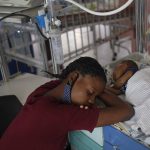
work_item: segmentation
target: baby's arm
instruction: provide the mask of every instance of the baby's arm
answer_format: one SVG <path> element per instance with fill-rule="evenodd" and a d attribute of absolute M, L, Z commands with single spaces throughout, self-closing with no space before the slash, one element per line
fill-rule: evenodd
<path fill-rule="evenodd" d="M 106 87 L 106 90 L 116 95 L 119 95 L 123 93 L 118 89 L 115 89 L 112 85 L 112 87 Z"/>

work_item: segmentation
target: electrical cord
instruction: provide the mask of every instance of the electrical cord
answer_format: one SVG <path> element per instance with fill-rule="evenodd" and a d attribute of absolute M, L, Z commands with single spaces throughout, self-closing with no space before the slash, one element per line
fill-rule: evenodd
<path fill-rule="evenodd" d="M 25 11 L 28 11 L 29 10 L 38 8 L 44 6 L 44 4 L 40 4 L 42 5 L 39 5 L 32 7 L 21 10 L 11 13 L 3 17 L 3 18 L 0 18 L 0 22 L 1 20 L 2 19 L 2 20 L 9 17 L 10 15 L 15 14 L 19 14 Z"/>
<path fill-rule="evenodd" d="M 39 26 L 38 23 L 35 22 L 35 24 L 38 30 L 42 36 L 43 37 L 47 40 L 52 39 L 50 37 L 48 38 L 44 35 Z"/>
<path fill-rule="evenodd" d="M 1 18 L 0 17 L 0 22 L 9 17 L 15 16 L 19 16 L 28 17 L 26 18 L 31 19 L 31 17 L 27 15 L 24 14 L 12 13 L 10 14 L 9 14 Z"/>
<path fill-rule="evenodd" d="M 0 17 L 0 22 L 9 17 L 16 16 L 21 16 L 25 17 L 29 19 L 32 19 L 32 17 L 24 14 L 20 14 L 15 12 L 16 13 L 12 13 L 5 16 L 1 18 Z M 42 37 L 43 37 L 47 40 L 51 38 L 47 38 L 42 32 L 38 24 L 38 23 L 35 22 L 35 24 Z"/>

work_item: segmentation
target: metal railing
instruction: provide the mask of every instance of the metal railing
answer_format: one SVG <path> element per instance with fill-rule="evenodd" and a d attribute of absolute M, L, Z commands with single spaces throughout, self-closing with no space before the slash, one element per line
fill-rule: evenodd
<path fill-rule="evenodd" d="M 123 11 L 118 14 L 104 17 L 94 16 L 83 11 L 74 6 L 70 6 L 70 4 L 68 9 L 69 10 L 65 9 L 57 13 L 58 16 L 62 23 L 62 31 L 63 37 L 65 36 L 67 43 L 64 47 L 64 53 L 65 61 L 67 61 L 82 54 L 83 53 L 90 50 L 95 49 L 97 50 L 97 46 L 102 44 L 106 42 L 108 42 L 112 43 L 117 46 L 116 42 L 120 39 L 127 36 L 132 36 L 132 32 L 134 32 L 135 25 L 134 18 L 134 3 L 129 7 Z M 127 1 L 121 1 L 113 0 L 109 1 L 103 0 L 89 0 L 87 1 L 75 0 L 80 3 L 86 7 L 92 9 L 96 11 L 107 11 L 112 10 L 119 7 L 121 5 Z M 111 47 L 113 52 L 115 47 Z M 118 44 L 121 45 L 121 43 Z"/>
<path fill-rule="evenodd" d="M 106 42 L 110 43 L 113 52 L 115 53 L 115 46 L 121 47 L 122 42 L 124 37 L 128 37 L 132 38 L 131 32 L 134 32 L 135 26 L 135 18 L 134 20 L 135 12 L 134 2 L 132 5 L 123 11 L 115 15 L 104 17 L 94 16 L 83 11 L 76 7 L 69 4 L 67 7 L 55 12 L 62 23 L 61 30 L 61 35 L 63 46 L 64 59 L 66 63 L 67 62 L 91 50 L 95 51 L 94 52 L 96 57 L 98 49 L 97 47 L 102 44 Z M 28 24 L 4 23 L 1 24 L 0 37 L 0 51 L 1 59 L 3 64 L 2 73 L 5 72 L 3 76 L 5 80 L 9 79 L 12 75 L 10 72 L 10 68 L 9 64 L 13 60 L 15 60 L 16 66 L 16 74 L 21 73 L 19 65 L 21 63 L 25 64 L 29 67 L 31 72 L 38 74 L 42 70 L 51 70 L 51 56 L 48 55 L 50 50 L 45 41 L 41 36 L 34 25 Z M 90 9 L 97 11 L 108 11 L 117 8 L 125 2 L 125 0 L 91 0 L 75 0 Z"/>
<path fill-rule="evenodd" d="M 136 20 L 136 47 L 139 52 L 143 53 L 147 53 L 149 56 L 150 52 L 150 1 L 148 0 L 137 0 L 136 5 L 136 9 L 137 7 L 136 12 L 137 15 Z"/>
<path fill-rule="evenodd" d="M 2 23 L 1 25 L 0 38 L 0 52 L 2 68 L 2 77 L 7 81 L 8 79 L 16 74 L 23 72 L 26 70 L 27 70 L 32 73 L 38 73 L 38 69 L 48 70 L 48 63 L 44 39 L 41 37 L 37 30 L 35 25 L 24 24 L 8 23 Z M 24 65 L 26 65 L 26 66 L 25 70 L 24 70 L 20 67 Z"/>

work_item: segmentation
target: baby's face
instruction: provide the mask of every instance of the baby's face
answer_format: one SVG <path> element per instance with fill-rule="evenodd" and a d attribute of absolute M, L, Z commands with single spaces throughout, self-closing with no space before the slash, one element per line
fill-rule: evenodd
<path fill-rule="evenodd" d="M 113 80 L 116 81 L 125 73 L 128 67 L 129 66 L 125 63 L 121 63 L 119 64 L 114 68 L 113 75 Z"/>

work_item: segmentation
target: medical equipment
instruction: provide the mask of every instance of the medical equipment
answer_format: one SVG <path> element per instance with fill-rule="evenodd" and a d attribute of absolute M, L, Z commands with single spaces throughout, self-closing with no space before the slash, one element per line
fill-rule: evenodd
<path fill-rule="evenodd" d="M 0 5 L 5 6 L 25 6 L 29 5 L 30 1 L 22 0 L 8 0 L 7 2 L 4 0 L 0 0 Z"/>
<path fill-rule="evenodd" d="M 47 9 L 47 13 L 39 13 L 39 22 L 41 23 L 41 27 L 42 29 L 45 33 L 45 35 L 49 35 L 46 37 L 50 38 L 49 37 L 51 38 L 50 43 L 51 41 L 51 53 L 53 61 L 53 64 L 56 64 L 53 67 L 53 71 L 54 73 L 58 73 L 60 69 L 59 66 L 59 65 L 63 64 L 63 53 L 61 39 L 59 28 L 61 24 L 61 23 L 57 18 L 54 13 L 53 6 L 53 1 L 51 0 L 46 0 L 45 3 L 44 7 Z M 124 5 L 117 9 L 109 12 L 95 12 L 88 9 L 84 7 L 78 3 L 71 0 L 66 0 L 66 1 L 71 3 L 77 6 L 85 11 L 94 15 L 103 16 L 112 15 L 117 13 L 123 10 L 130 5 L 133 1 L 134 0 L 128 0 Z"/>
<path fill-rule="evenodd" d="M 53 5 L 54 1 L 50 0 L 46 0 L 44 4 L 44 8 L 43 9 L 38 11 L 38 16 L 36 17 L 38 21 L 38 26 L 36 22 L 35 22 L 38 28 L 42 29 L 38 31 L 40 31 L 41 35 L 46 39 L 48 39 L 50 44 L 51 50 L 52 61 L 53 67 L 53 72 L 55 73 L 59 73 L 62 67 L 62 65 L 64 62 L 62 46 L 61 39 L 60 28 L 61 24 L 60 20 L 57 19 L 57 16 L 55 16 L 55 13 L 53 9 Z M 117 9 L 109 12 L 103 13 L 105 12 L 95 12 L 90 10 L 75 2 L 71 0 L 66 0 L 66 1 L 71 3 L 88 12 L 94 15 L 103 16 L 112 15 L 117 13 L 121 11 L 130 5 L 133 1 L 134 0 L 128 0 L 124 5 Z M 14 16 L 12 15 L 24 16 L 30 19 L 34 22 L 32 18 L 32 17 L 22 14 L 16 12 L 14 13 L 13 13 L 0 19 L 0 21 L 7 17 Z M 27 5 L 30 3 L 32 3 L 32 1 L 28 1 L 28 3 L 23 3 L 21 4 Z M 20 4 L 18 1 L 18 5 Z M 11 2 L 14 3 L 14 1 Z M 17 5 L 17 0 L 16 3 Z"/>
<path fill-rule="evenodd" d="M 0 6 L 5 6 L 10 7 L 8 6 L 15 7 L 31 7 L 36 6 L 42 2 L 44 0 L 36 0 L 38 1 L 30 0 L 10 0 L 4 1 L 6 0 L 0 0 Z"/>
<path fill-rule="evenodd" d="M 104 19 L 100 19 L 99 18 L 100 22 L 104 22 L 105 25 L 109 25 L 106 27 L 110 28 L 113 28 L 113 30 L 119 27 L 119 24 L 115 24 L 117 23 L 117 21 L 120 23 L 118 20 L 121 20 L 116 17 L 114 17 L 114 20 L 110 20 L 110 22 L 108 22 L 108 21 Z M 90 26 L 87 26 L 87 30 L 86 28 L 84 28 L 84 33 L 85 31 L 85 30 L 92 31 L 94 32 L 95 28 L 94 30 L 95 27 L 90 24 Z M 49 22 L 49 20 L 45 21 L 47 22 L 46 26 L 47 25 L 46 29 L 47 29 L 51 26 L 48 25 L 51 25 L 52 22 L 56 22 L 55 21 Z M 108 37 L 105 35 L 100 42 L 98 41 L 99 43 L 108 38 L 109 41 L 111 38 L 110 36 Z M 41 28 L 43 34 L 44 32 L 46 37 L 47 36 L 46 38 L 48 38 L 51 36 L 47 35 L 46 30 Z M 106 28 L 102 23 L 101 27 L 102 26 L 104 27 L 102 28 L 104 32 L 106 29 Z M 139 28 L 137 30 L 137 34 L 138 33 L 144 33 L 142 32 L 138 32 L 142 30 L 138 30 Z M 141 34 L 140 35 L 140 37 L 138 35 L 137 38 L 141 38 L 139 39 L 142 40 Z M 138 61 L 140 58 L 139 56 L 136 57 Z M 141 18 L 141 15 L 138 15 L 137 21 L 139 18 L 140 16 Z M 92 35 L 84 34 L 87 36 L 91 36 Z M 140 47 L 139 49 L 142 51 L 143 49 Z M 69 56 L 72 56 L 72 53 L 70 53 Z M 138 45 L 139 44 L 141 43 L 137 41 Z M 68 31 L 70 31 L 70 28 L 68 28 Z M 26 58 L 25 60 L 24 58 L 24 62 L 27 60 Z M 79 52 L 81 51 L 78 52 L 77 50 L 77 53 L 82 54 L 80 53 Z M 33 58 L 32 59 L 27 59 L 29 60 L 31 61 Z M 82 18 L 82 14 L 80 17 Z M 71 59 L 74 57 L 70 57 Z M 122 19 L 124 20 L 123 16 Z M 90 16 L 87 17 L 90 18 Z M 56 19 L 55 17 L 54 21 Z M 86 25 L 83 26 L 86 27 Z M 83 34 L 80 35 L 83 36 Z M 113 35 L 114 37 L 116 36 L 114 35 Z M 48 18 L 51 19 L 53 18 Z M 80 25 L 79 23 L 78 26 Z M 76 54 L 75 57 L 77 56 Z M 41 66 L 43 65 L 38 65 Z M 108 19 L 107 17 L 106 19 Z M 132 19 L 134 19 L 133 17 Z M 111 23 L 111 27 L 110 25 Z M 48 29 L 47 31 L 49 31 Z M 76 47 L 78 47 L 77 45 Z M 17 58 L 19 58 L 18 56 Z M 139 3 L 139 0 L 138 1 Z M 129 17 L 130 19 L 130 16 Z M 58 27 L 59 29 L 59 26 Z M 81 29 L 82 31 L 82 28 Z M 79 34 L 79 31 L 78 32 Z M 85 52 L 85 49 L 84 50 Z M 57 66 L 56 67 L 57 69 Z"/>
<path fill-rule="evenodd" d="M 97 12 L 90 10 L 78 3 L 73 0 L 64 0 L 62 1 L 66 1 L 73 4 L 87 12 L 93 14 L 93 15 L 102 16 L 112 15 L 117 13 L 123 10 L 129 6 L 134 0 L 129 0 L 123 5 L 117 9 L 109 12 Z M 7 0 L 7 2 L 4 0 L 0 0 L 0 5 L 3 6 L 18 6 L 27 7 L 31 6 L 29 7 L 33 6 L 34 3 L 34 6 L 42 2 L 42 0 L 39 1 L 39 0 L 36 2 L 33 0 Z M 45 7 L 48 4 L 47 1 L 48 0 L 46 0 Z"/>

